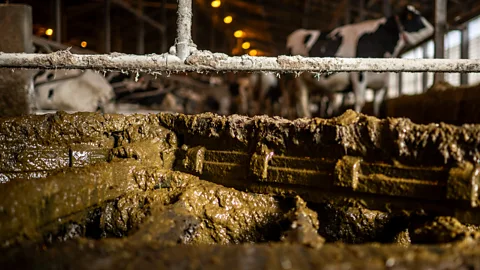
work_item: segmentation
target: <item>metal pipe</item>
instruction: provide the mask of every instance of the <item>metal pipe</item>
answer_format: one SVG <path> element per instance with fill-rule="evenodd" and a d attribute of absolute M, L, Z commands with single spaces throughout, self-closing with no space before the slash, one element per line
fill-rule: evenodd
<path fill-rule="evenodd" d="M 61 43 L 61 4 L 61 0 L 55 0 L 55 24 L 56 22 L 55 36 L 56 42 Z"/>
<path fill-rule="evenodd" d="M 166 54 L 158 55 L 112 55 L 108 54 L 90 55 L 79 55 L 73 54 L 68 51 L 59 51 L 48 54 L 6 53 L 0 54 L 0 67 L 7 68 L 76 69 L 111 70 L 131 70 L 135 71 L 142 70 L 153 72 L 213 71 L 224 72 L 237 71 L 289 73 L 298 72 L 309 72 L 318 73 L 372 71 L 371 72 L 445 72 L 457 73 L 468 72 L 480 72 L 480 59 L 412 59 L 390 58 L 330 58 L 289 56 L 267 57 L 253 57 L 245 56 L 229 57 L 223 54 L 217 54 L 206 51 L 197 51 L 184 60 L 176 56 Z"/>
<path fill-rule="evenodd" d="M 104 16 L 105 22 L 104 20 L 105 34 L 105 53 L 110 53 L 111 51 L 111 1 L 109 0 L 105 0 L 105 12 Z"/>
<path fill-rule="evenodd" d="M 427 89 L 428 85 L 428 73 L 426 72 L 425 71 L 422 75 L 422 87 L 424 93 Z M 424 43 L 422 47 L 423 58 L 426 58 L 428 49 L 427 43 Z"/>
<path fill-rule="evenodd" d="M 398 94 L 400 97 L 403 93 L 403 73 L 399 72 L 401 73 L 398 73 Z"/>
<path fill-rule="evenodd" d="M 468 26 L 466 23 L 463 28 L 462 30 L 461 28 L 461 58 L 464 59 L 468 59 L 469 57 L 469 41 L 470 43 L 469 36 L 469 31 Z M 466 73 L 462 73 L 460 79 L 462 85 L 464 85 L 468 84 L 468 74 Z"/>
<path fill-rule="evenodd" d="M 435 0 L 435 35 L 434 39 L 435 43 L 435 58 L 444 58 L 445 49 L 444 40 L 445 35 L 446 31 L 447 15 L 446 17 L 447 11 L 447 0 Z M 438 73 L 440 74 L 435 74 L 435 82 L 444 81 L 444 74 Z"/>
<path fill-rule="evenodd" d="M 176 54 L 180 59 L 185 60 L 188 56 L 190 52 L 189 50 L 189 46 L 191 43 L 191 36 L 192 14 L 192 0 L 178 0 L 177 19 L 177 31 L 176 50 Z"/>

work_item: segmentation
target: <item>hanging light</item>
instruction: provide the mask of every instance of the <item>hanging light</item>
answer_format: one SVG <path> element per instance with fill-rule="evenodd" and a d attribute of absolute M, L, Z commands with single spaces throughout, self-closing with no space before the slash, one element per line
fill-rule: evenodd
<path fill-rule="evenodd" d="M 253 49 L 249 51 L 249 55 L 252 56 L 256 56 L 258 53 L 258 51 L 254 49 Z"/>
<path fill-rule="evenodd" d="M 244 36 L 244 32 L 242 30 L 238 30 L 234 32 L 234 36 L 237 38 L 240 38 Z"/>
<path fill-rule="evenodd" d="M 80 45 L 82 48 L 86 48 L 87 46 L 87 42 L 86 41 L 82 41 Z"/>
<path fill-rule="evenodd" d="M 249 42 L 246 42 L 242 43 L 242 48 L 246 50 L 247 49 L 249 49 L 251 44 Z"/>
<path fill-rule="evenodd" d="M 215 0 L 211 2 L 211 6 L 214 8 L 216 8 L 220 7 L 221 3 L 221 1 L 219 0 Z"/>
<path fill-rule="evenodd" d="M 226 16 L 223 21 L 224 21 L 225 24 L 230 24 L 231 23 L 233 19 L 232 16 Z"/>
<path fill-rule="evenodd" d="M 50 28 L 46 30 L 45 33 L 47 36 L 52 36 L 53 34 L 53 29 Z"/>

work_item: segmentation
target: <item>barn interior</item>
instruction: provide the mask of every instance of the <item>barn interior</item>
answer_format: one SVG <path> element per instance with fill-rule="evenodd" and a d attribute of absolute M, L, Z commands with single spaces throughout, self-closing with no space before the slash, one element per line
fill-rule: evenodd
<path fill-rule="evenodd" d="M 480 1 L 470 0 L 341 0 L 337 1 L 237 0 L 0 0 L 0 157 L 0 264 L 3 269 L 111 269 L 120 268 L 203 269 L 247 268 L 290 269 L 480 269 L 480 186 L 480 106 L 480 75 L 465 69 L 479 70 L 480 26 Z M 188 64 L 207 54 L 212 66 L 226 57 L 239 57 L 241 63 L 288 55 L 287 37 L 299 28 L 328 32 L 346 25 L 362 25 L 383 18 L 394 18 L 410 5 L 436 29 L 414 44 L 404 46 L 394 58 L 471 59 L 470 65 L 451 64 L 457 72 L 384 72 L 382 89 L 366 89 L 364 105 L 357 111 L 355 93 L 350 89 L 325 94 L 309 84 L 306 112 L 301 110 L 300 74 L 277 72 L 250 72 L 244 70 L 223 72 L 152 72 L 149 67 L 174 58 Z M 131 59 L 135 56 L 151 56 L 155 63 L 145 63 L 147 68 L 110 68 L 108 59 Z M 191 40 L 185 60 L 180 55 L 185 13 L 181 11 L 192 3 Z M 88 57 L 83 67 L 74 57 Z M 374 102 L 379 90 L 383 94 L 378 104 Z M 335 100 L 341 105 L 331 110 Z"/>

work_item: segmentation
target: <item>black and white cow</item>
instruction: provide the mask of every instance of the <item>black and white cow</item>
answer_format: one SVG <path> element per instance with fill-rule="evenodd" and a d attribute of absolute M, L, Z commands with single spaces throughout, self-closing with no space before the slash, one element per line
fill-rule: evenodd
<path fill-rule="evenodd" d="M 407 45 L 414 45 L 432 35 L 434 30 L 432 25 L 412 6 L 408 5 L 395 15 L 343 26 L 327 31 L 299 29 L 293 32 L 288 36 L 286 46 L 291 55 L 298 55 L 314 57 L 383 58 L 398 57 L 401 50 Z M 310 117 L 309 102 L 309 89 L 319 91 L 331 96 L 335 93 L 351 88 L 355 96 L 355 111 L 360 112 L 365 103 L 365 94 L 367 87 L 375 91 L 374 112 L 378 116 L 380 106 L 388 84 L 388 73 L 358 72 L 350 73 L 336 73 L 329 76 L 321 76 L 315 79 L 312 74 L 303 74 L 297 81 L 297 112 L 300 117 Z"/>
<path fill-rule="evenodd" d="M 71 111 L 92 112 L 99 111 L 109 113 L 115 112 L 115 106 L 113 101 L 114 97 L 114 93 L 113 89 L 106 79 L 100 74 L 91 70 L 81 71 L 83 70 L 41 70 L 34 76 L 34 103 L 37 110 L 56 110 Z"/>

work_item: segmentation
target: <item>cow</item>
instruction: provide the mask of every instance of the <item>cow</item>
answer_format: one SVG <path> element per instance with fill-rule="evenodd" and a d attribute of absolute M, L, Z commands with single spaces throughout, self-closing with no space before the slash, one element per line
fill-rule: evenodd
<path fill-rule="evenodd" d="M 91 70 L 81 71 L 83 70 L 40 70 L 34 77 L 34 92 L 33 96 L 36 109 L 72 111 L 91 112 L 100 112 L 111 113 L 115 111 L 114 98 L 114 92 L 112 87 L 104 77 L 100 74 Z"/>
<path fill-rule="evenodd" d="M 281 107 L 283 95 L 283 89 L 281 88 L 280 81 L 273 73 L 237 73 L 235 74 L 230 74 L 227 79 L 227 84 L 229 85 L 230 95 L 232 99 L 232 113 L 234 113 L 253 116 L 254 115 L 264 114 L 272 116 L 282 114 L 282 109 Z"/>
<path fill-rule="evenodd" d="M 168 112 L 174 112 L 190 114 L 194 114 L 208 111 L 225 115 L 229 113 L 230 105 L 230 98 L 226 85 L 221 85 L 217 77 L 213 76 L 207 76 L 203 74 L 193 74 L 193 76 L 174 75 L 154 77 L 148 74 L 127 74 L 115 72 L 107 75 L 107 78 L 114 88 L 117 102 L 138 105 L 151 109 Z"/>
<path fill-rule="evenodd" d="M 323 32 L 318 30 L 297 29 L 287 37 L 286 47 L 290 55 L 297 55 L 313 57 L 383 58 L 398 57 L 400 52 L 408 45 L 415 45 L 432 35 L 434 30 L 432 25 L 412 5 L 407 5 L 398 13 L 391 16 L 338 27 L 330 31 Z M 365 103 L 365 94 L 367 87 L 375 91 L 374 112 L 378 116 L 381 101 L 385 95 L 388 82 L 388 73 L 362 72 L 353 72 L 349 73 L 341 72 L 333 74 L 314 77 L 311 73 L 304 73 L 296 80 L 297 88 L 297 112 L 300 117 L 310 117 L 309 105 L 309 89 L 323 93 L 331 98 L 336 93 L 351 89 L 355 96 L 354 110 L 360 113 Z"/>

